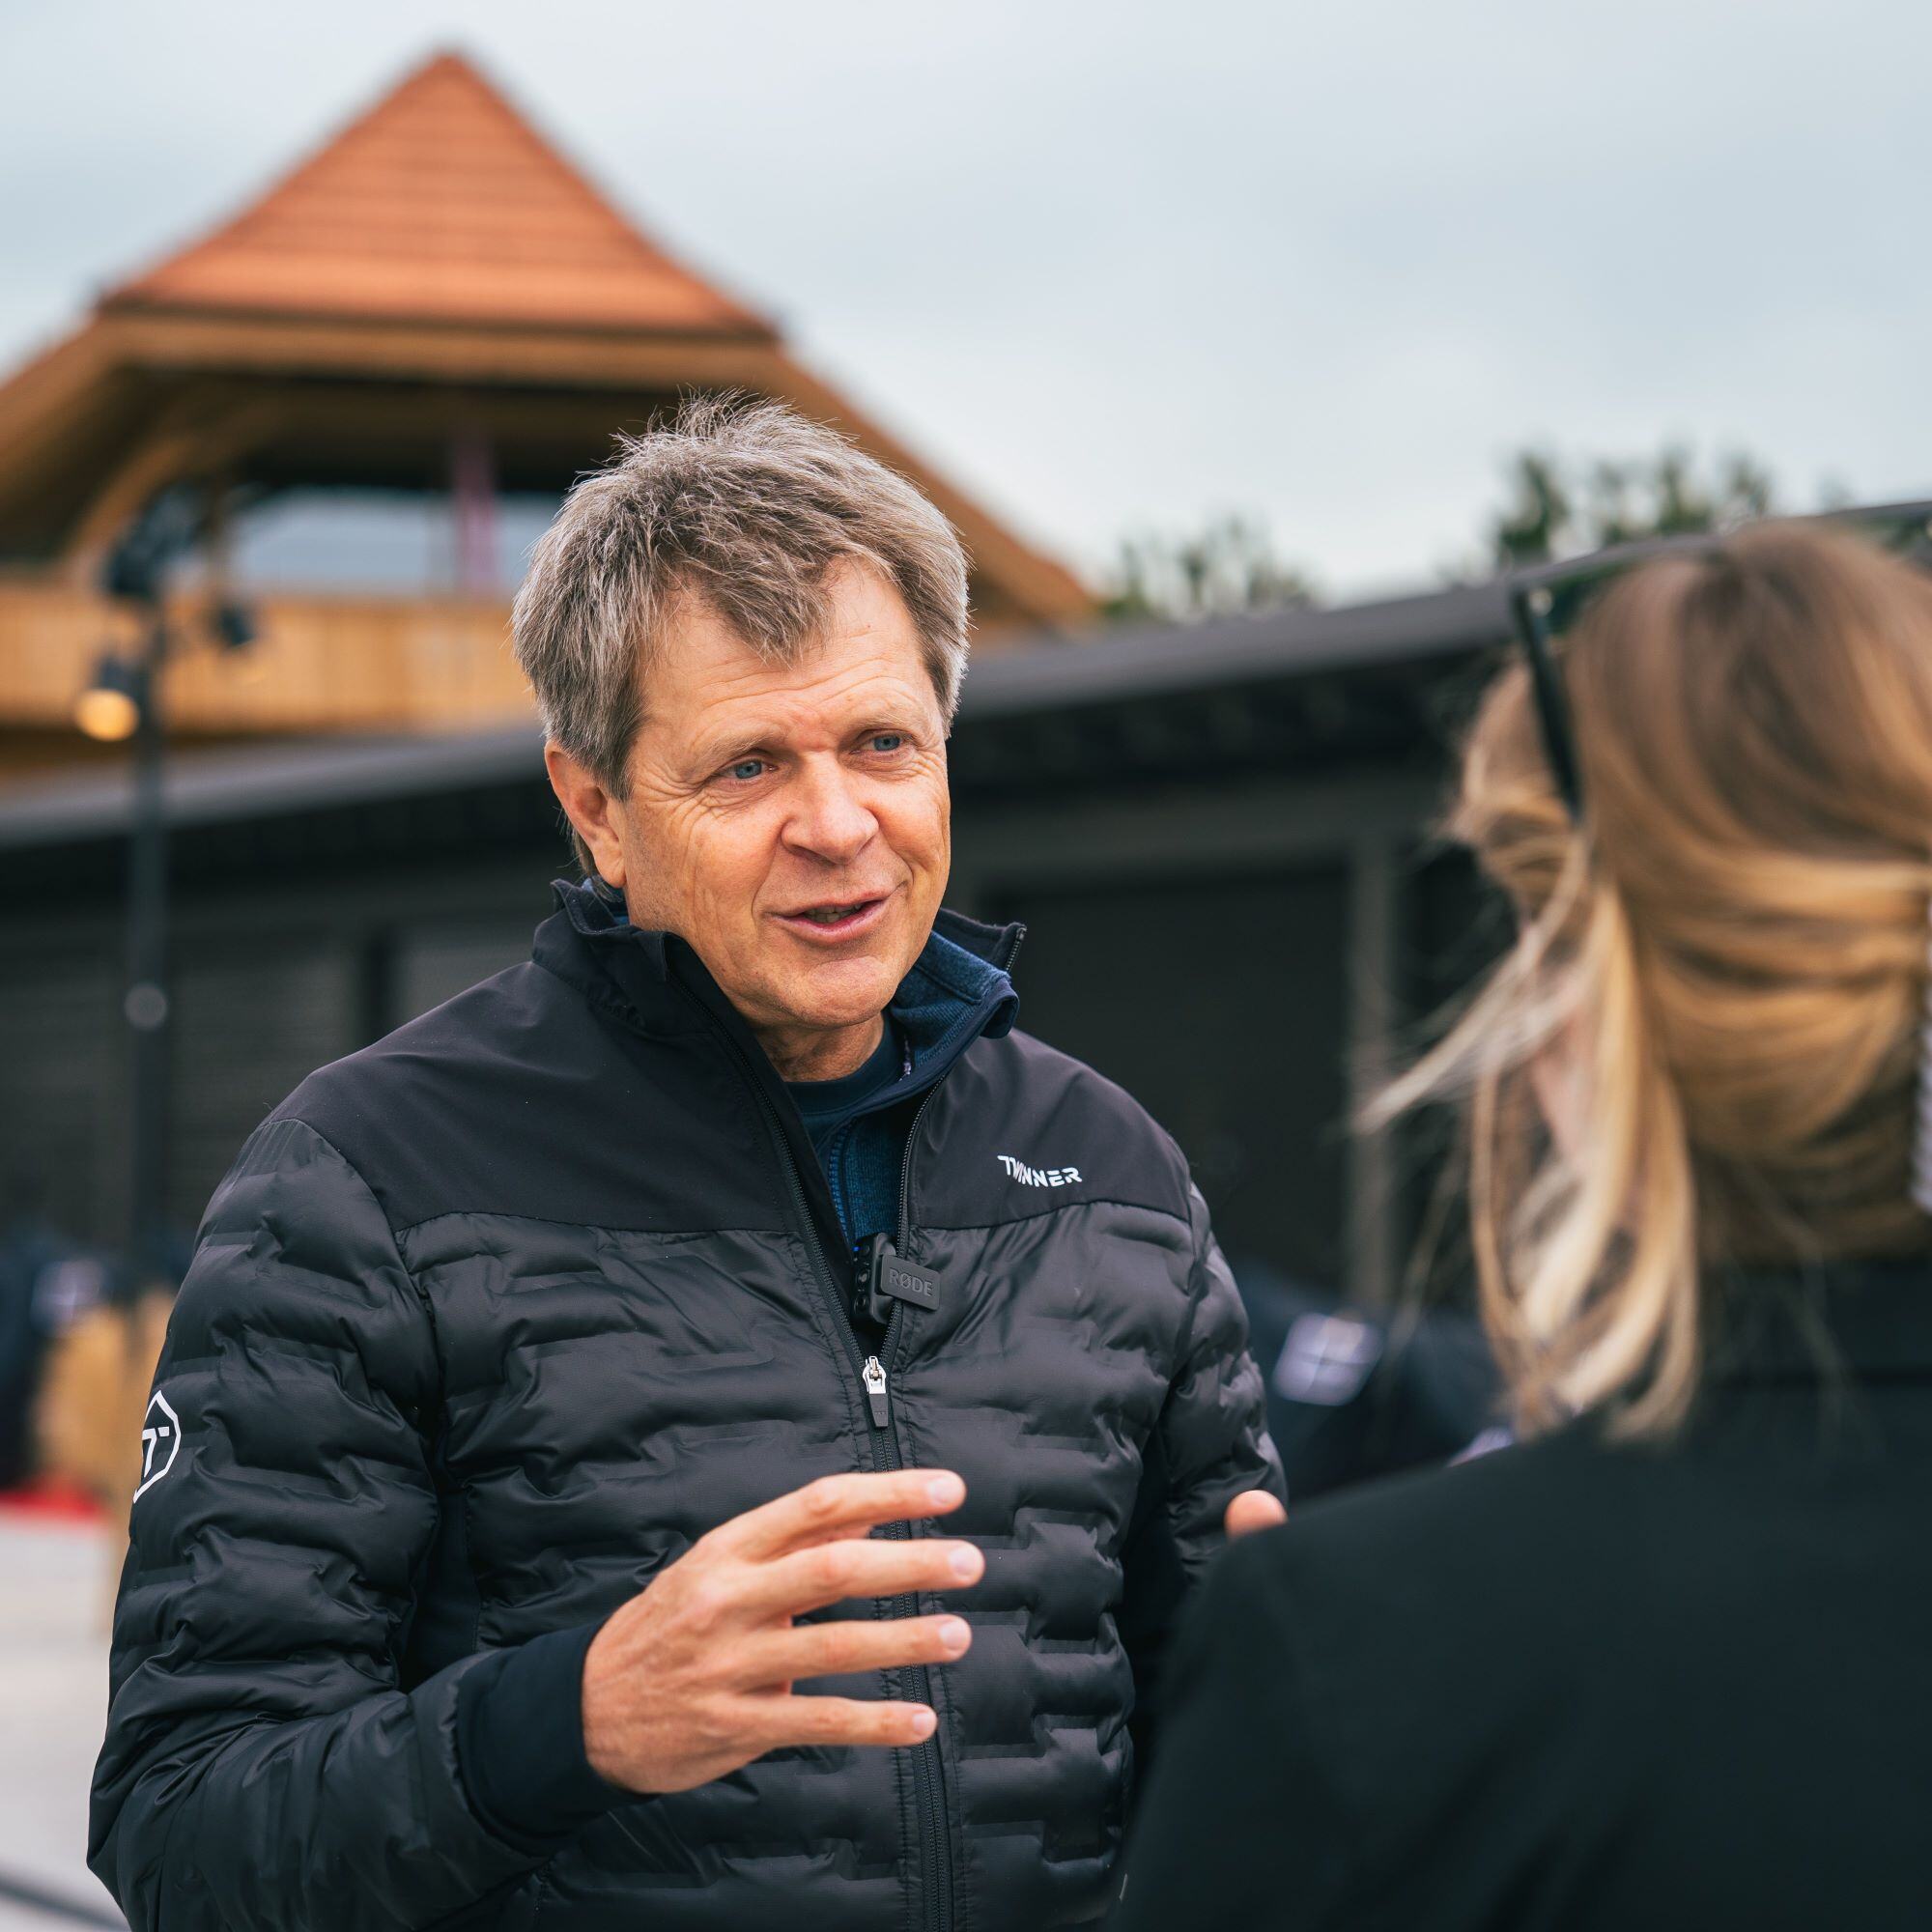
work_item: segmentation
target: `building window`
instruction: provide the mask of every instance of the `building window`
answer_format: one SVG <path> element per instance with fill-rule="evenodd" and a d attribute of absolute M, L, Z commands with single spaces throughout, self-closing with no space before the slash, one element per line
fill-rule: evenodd
<path fill-rule="evenodd" d="M 358 591 L 406 595 L 447 594 L 509 595 L 523 578 L 532 548 L 556 512 L 558 498 L 545 494 L 506 493 L 458 510 L 458 498 L 445 491 L 298 487 L 275 493 L 237 514 L 228 533 L 228 579 L 238 590 L 256 593 L 282 590 Z"/>

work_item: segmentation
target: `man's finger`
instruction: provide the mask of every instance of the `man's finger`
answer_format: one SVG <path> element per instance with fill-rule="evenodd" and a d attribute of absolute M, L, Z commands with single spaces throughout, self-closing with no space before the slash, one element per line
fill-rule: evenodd
<path fill-rule="evenodd" d="M 781 1555 L 796 1548 L 892 1521 L 917 1520 L 944 1514 L 958 1507 L 966 1495 L 963 1481 L 951 1471 L 915 1469 L 887 1473 L 850 1473 L 824 1477 L 722 1524 L 708 1539 L 715 1547 L 747 1560 L 759 1561 Z"/>
<path fill-rule="evenodd" d="M 762 1634 L 738 1645 L 734 1657 L 741 1684 L 751 1688 L 922 1664 L 942 1664 L 958 1659 L 970 1646 L 973 1633 L 964 1619 L 952 1614 L 914 1618 L 842 1620 Z"/>
<path fill-rule="evenodd" d="M 783 1694 L 756 1700 L 752 1726 L 762 1752 L 782 1747 L 857 1746 L 902 1747 L 917 1745 L 932 1735 L 936 1721 L 933 1711 L 926 1705 L 892 1700 L 857 1700 L 826 1696 Z"/>
<path fill-rule="evenodd" d="M 1258 1490 L 1238 1494 L 1228 1503 L 1224 1519 L 1226 1533 L 1231 1539 L 1274 1526 L 1286 1521 L 1287 1512 L 1283 1504 L 1271 1493 Z"/>
<path fill-rule="evenodd" d="M 968 1588 L 983 1576 L 985 1558 L 974 1544 L 948 1539 L 889 1540 L 873 1538 L 849 1538 L 807 1548 L 741 1573 L 741 1605 L 754 1619 L 802 1615 L 850 1599 L 886 1597 L 928 1591 L 939 1592 Z"/>

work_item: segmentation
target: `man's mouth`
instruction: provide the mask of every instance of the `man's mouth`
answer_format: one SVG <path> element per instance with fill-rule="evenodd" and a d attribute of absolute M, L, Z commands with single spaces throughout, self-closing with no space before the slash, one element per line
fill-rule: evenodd
<path fill-rule="evenodd" d="M 780 915 L 781 922 L 793 929 L 814 937 L 846 938 L 864 930 L 874 922 L 888 895 L 873 895 L 855 899 L 823 902 Z"/>

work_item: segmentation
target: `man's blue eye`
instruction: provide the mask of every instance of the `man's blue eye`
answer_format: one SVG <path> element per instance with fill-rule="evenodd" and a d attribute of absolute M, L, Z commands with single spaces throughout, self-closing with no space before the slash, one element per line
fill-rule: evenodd
<path fill-rule="evenodd" d="M 905 734 L 894 732 L 873 734 L 871 744 L 876 751 L 891 752 L 900 749 L 905 744 Z"/>
<path fill-rule="evenodd" d="M 747 759 L 738 762 L 729 768 L 729 774 L 732 778 L 748 781 L 754 780 L 764 771 L 764 762 L 760 759 Z"/>

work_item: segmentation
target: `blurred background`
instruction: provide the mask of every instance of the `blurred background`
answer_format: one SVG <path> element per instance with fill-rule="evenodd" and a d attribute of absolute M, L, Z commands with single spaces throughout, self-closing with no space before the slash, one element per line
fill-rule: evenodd
<path fill-rule="evenodd" d="M 312 17 L 197 0 L 160 11 L 14 0 L 0 24 L 0 1926 L 116 1922 L 82 1866 L 85 1785 L 104 1704 L 103 1621 L 158 1324 L 207 1197 L 249 1128 L 303 1076 L 522 955 L 567 857 L 504 623 L 526 554 L 571 480 L 687 389 L 772 394 L 840 426 L 934 495 L 973 553 L 977 656 L 954 743 L 957 906 L 1032 926 L 1020 976 L 1026 1024 L 1127 1084 L 1186 1146 L 1244 1288 L 1300 1492 L 1465 1441 L 1487 1419 L 1483 1354 L 1461 1320 L 1456 1225 L 1432 1206 L 1446 1151 L 1427 1131 L 1350 1141 L 1349 1112 L 1498 943 L 1494 910 L 1430 829 L 1457 725 L 1504 642 L 1506 565 L 1761 512 L 1932 496 L 1920 193 L 1932 144 L 1921 98 L 1932 17 L 1908 0 L 1599 7 L 1007 4 L 936 13 L 853 0 L 672 8 L 340 3 Z M 1419 1274 L 1436 1311 L 1419 1326 L 1389 1312 Z"/>

